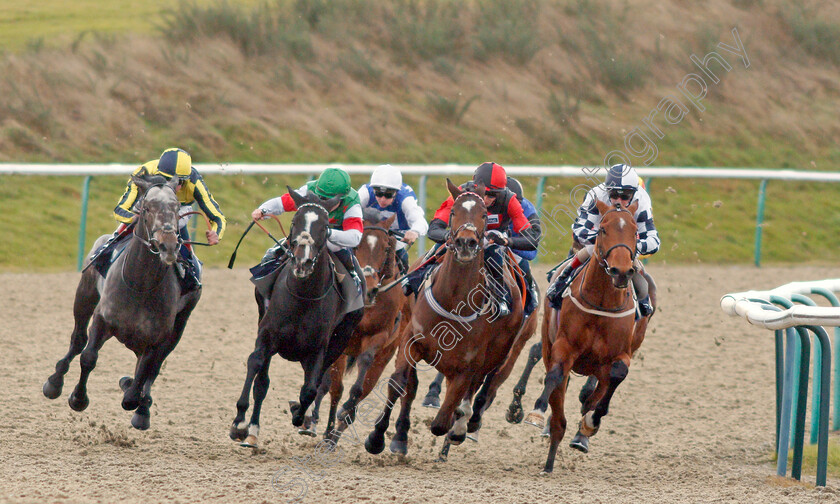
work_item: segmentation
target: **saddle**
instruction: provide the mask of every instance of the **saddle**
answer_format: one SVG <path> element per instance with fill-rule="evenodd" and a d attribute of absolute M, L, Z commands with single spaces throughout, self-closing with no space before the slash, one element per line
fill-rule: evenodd
<path fill-rule="evenodd" d="M 111 265 L 119 257 L 126 247 L 132 232 L 133 227 L 129 226 L 120 235 L 114 236 L 92 253 L 90 257 L 90 261 L 83 271 L 93 266 L 97 270 L 104 279 L 106 277 Z"/>

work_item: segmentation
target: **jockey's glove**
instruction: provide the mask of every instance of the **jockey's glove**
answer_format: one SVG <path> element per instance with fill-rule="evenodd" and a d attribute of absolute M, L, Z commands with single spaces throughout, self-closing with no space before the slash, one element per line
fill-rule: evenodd
<path fill-rule="evenodd" d="M 490 230 L 485 233 L 485 237 L 488 242 L 495 243 L 503 246 L 507 245 L 509 241 L 505 234 L 497 230 Z"/>

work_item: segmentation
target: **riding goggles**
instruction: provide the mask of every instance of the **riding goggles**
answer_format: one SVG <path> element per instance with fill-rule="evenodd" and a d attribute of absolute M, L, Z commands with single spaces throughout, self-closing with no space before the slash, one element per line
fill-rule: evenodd
<path fill-rule="evenodd" d="M 625 189 L 611 189 L 609 192 L 609 199 L 618 199 L 628 201 L 632 199 L 635 193 L 635 190 Z"/>
<path fill-rule="evenodd" d="M 396 190 L 394 189 L 378 188 L 374 188 L 374 195 L 377 197 L 389 198 L 393 198 L 396 194 Z"/>

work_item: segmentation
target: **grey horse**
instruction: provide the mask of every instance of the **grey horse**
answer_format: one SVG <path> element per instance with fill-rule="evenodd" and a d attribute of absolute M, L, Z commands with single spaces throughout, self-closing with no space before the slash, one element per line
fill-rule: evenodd
<path fill-rule="evenodd" d="M 71 335 L 69 353 L 57 362 L 54 372 L 43 385 L 43 394 L 52 400 L 61 395 L 65 375 L 73 358 L 81 353 L 80 360 L 81 372 L 79 381 L 69 398 L 69 406 L 76 411 L 82 411 L 88 407 L 87 379 L 96 364 L 100 348 L 112 336 L 136 354 L 137 360 L 134 377 L 122 377 L 118 383 L 124 394 L 121 407 L 134 413 L 131 425 L 140 430 L 148 429 L 150 423 L 151 389 L 164 360 L 179 342 L 188 319 L 201 296 L 201 288 L 182 294 L 175 266 L 181 244 L 177 235 L 180 204 L 175 192 L 178 180 L 132 175 L 132 181 L 140 192 L 133 234 L 104 277 L 93 267 L 84 270 L 75 295 L 74 308 L 75 326 Z M 92 250 L 97 250 L 111 235 L 104 235 L 96 241 Z"/>

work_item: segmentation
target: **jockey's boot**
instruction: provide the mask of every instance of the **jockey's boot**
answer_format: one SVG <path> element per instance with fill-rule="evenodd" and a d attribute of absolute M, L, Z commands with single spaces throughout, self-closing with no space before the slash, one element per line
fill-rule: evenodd
<path fill-rule="evenodd" d="M 409 266 L 409 260 L 407 251 L 404 249 L 399 249 L 396 254 L 398 267 L 400 276 L 404 275 L 407 273 Z"/>
<path fill-rule="evenodd" d="M 510 315 L 510 309 L 509 304 L 505 298 L 498 300 L 498 317 L 501 318 Z"/>
<path fill-rule="evenodd" d="M 333 253 L 342 263 L 354 282 L 360 296 L 363 292 L 363 283 L 357 272 L 357 264 L 353 253 L 351 253 L 349 249 L 341 249 Z"/>
<path fill-rule="evenodd" d="M 562 295 L 568 286 L 568 282 L 574 269 L 569 263 L 562 271 L 558 277 L 549 287 L 546 293 L 546 297 L 553 308 L 559 310 L 562 305 Z"/>
<path fill-rule="evenodd" d="M 652 314 L 654 310 L 651 304 L 649 295 L 644 297 L 638 300 L 639 311 L 642 318 L 646 317 Z"/>

